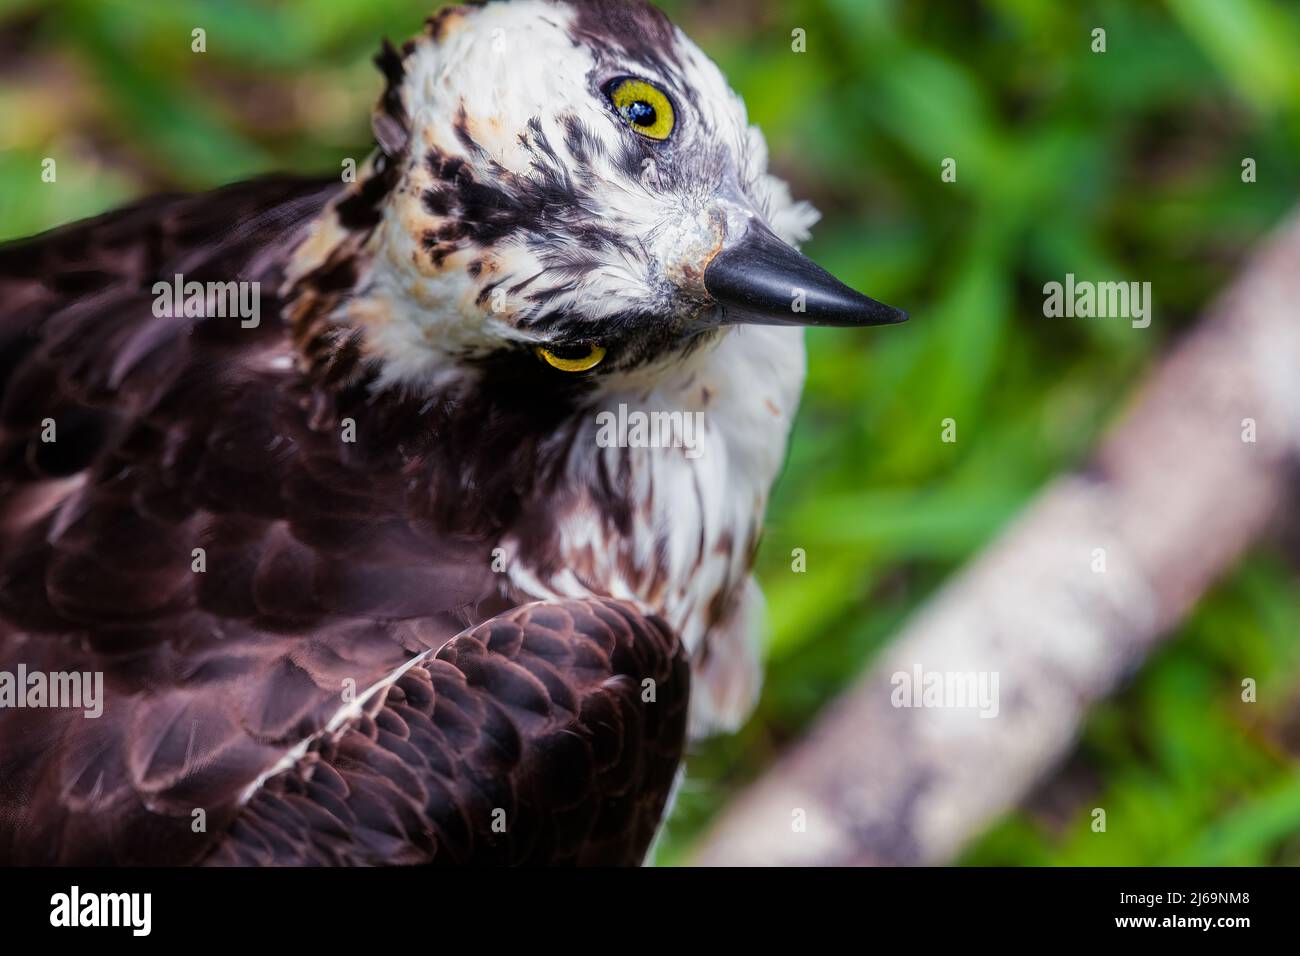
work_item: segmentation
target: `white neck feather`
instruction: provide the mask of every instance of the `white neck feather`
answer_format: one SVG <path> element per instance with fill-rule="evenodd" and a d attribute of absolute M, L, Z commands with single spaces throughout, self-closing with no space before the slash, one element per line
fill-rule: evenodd
<path fill-rule="evenodd" d="M 631 535 L 611 538 L 591 495 L 580 497 L 561 522 L 564 572 L 543 578 L 523 560 L 512 561 L 511 583 L 523 594 L 537 599 L 605 593 L 635 601 L 666 619 L 679 633 L 693 662 L 692 728 L 695 733 L 735 727 L 750 711 L 758 692 L 758 591 L 749 581 L 750 561 L 771 488 L 781 466 L 804 378 L 805 360 L 802 329 L 752 326 L 731 329 L 716 343 L 652 383 L 629 381 L 602 390 L 584 413 L 590 425 L 573 447 L 568 472 L 570 488 L 597 488 L 602 457 L 607 475 L 627 475 L 626 493 L 636 506 Z M 683 447 L 601 447 L 596 441 L 599 413 L 627 418 L 666 412 L 697 413 L 701 430 L 695 452 Z M 502 542 L 512 560 L 519 553 L 514 541 Z"/>

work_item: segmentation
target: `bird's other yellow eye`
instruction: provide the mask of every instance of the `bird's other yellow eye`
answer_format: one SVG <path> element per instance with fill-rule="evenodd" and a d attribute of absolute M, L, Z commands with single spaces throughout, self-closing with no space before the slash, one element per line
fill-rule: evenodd
<path fill-rule="evenodd" d="M 611 82 L 606 88 L 606 94 L 617 111 L 633 130 L 648 138 L 659 141 L 665 140 L 672 134 L 675 124 L 675 113 L 671 102 L 665 93 L 646 81 L 632 78 L 623 78 Z"/>
<path fill-rule="evenodd" d="M 606 349 L 593 343 L 572 348 L 557 349 L 554 351 L 541 347 L 536 348 L 537 355 L 554 368 L 567 372 L 585 372 L 597 366 L 605 357 Z"/>

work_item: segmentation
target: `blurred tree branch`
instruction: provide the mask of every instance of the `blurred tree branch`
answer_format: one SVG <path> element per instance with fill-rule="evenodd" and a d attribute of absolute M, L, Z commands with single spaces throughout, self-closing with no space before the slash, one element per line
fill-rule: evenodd
<path fill-rule="evenodd" d="M 1300 449 L 1300 220 L 1297 214 L 1259 253 L 1199 326 L 1164 360 L 1084 469 L 1054 480 L 1003 537 L 975 560 L 918 613 L 868 674 L 821 718 L 810 733 L 725 810 L 696 853 L 697 864 L 823 865 L 944 863 L 986 825 L 1017 802 L 1068 753 L 1088 706 L 1117 687 L 1290 502 Z M 899 708 L 891 704 L 893 674 L 923 672 L 997 672 L 1000 710 L 989 720 L 973 709 Z"/>

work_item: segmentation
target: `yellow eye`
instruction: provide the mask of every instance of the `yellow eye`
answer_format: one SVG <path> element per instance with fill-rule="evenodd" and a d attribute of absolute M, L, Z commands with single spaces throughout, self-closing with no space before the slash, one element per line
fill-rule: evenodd
<path fill-rule="evenodd" d="M 606 93 L 616 109 L 633 130 L 651 139 L 662 141 L 669 137 L 675 127 L 675 116 L 672 104 L 666 94 L 646 81 L 629 78 L 614 81 L 606 87 Z"/>
<path fill-rule="evenodd" d="M 588 348 L 587 353 L 574 356 L 561 356 L 545 348 L 540 347 L 536 348 L 536 352 L 543 360 L 556 369 L 567 372 L 582 372 L 590 370 L 599 364 L 605 356 L 606 349 L 593 343 Z M 576 349 L 580 353 L 582 349 Z"/>

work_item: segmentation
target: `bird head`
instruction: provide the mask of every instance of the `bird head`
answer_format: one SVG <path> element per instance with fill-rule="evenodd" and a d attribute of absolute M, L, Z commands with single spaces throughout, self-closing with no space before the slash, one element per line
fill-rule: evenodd
<path fill-rule="evenodd" d="M 398 378 L 418 378 L 428 362 L 467 364 L 525 359 L 547 376 L 595 377 L 667 365 L 741 324 L 855 326 L 900 322 L 907 316 L 843 285 L 796 250 L 818 215 L 768 172 L 765 142 L 715 64 L 660 12 L 643 0 L 495 0 L 443 9 L 400 51 L 387 47 L 377 60 L 389 81 L 373 121 L 380 151 L 337 212 L 370 229 L 377 254 L 366 284 L 392 293 L 386 315 L 365 317 L 370 347 L 380 350 Z"/>

